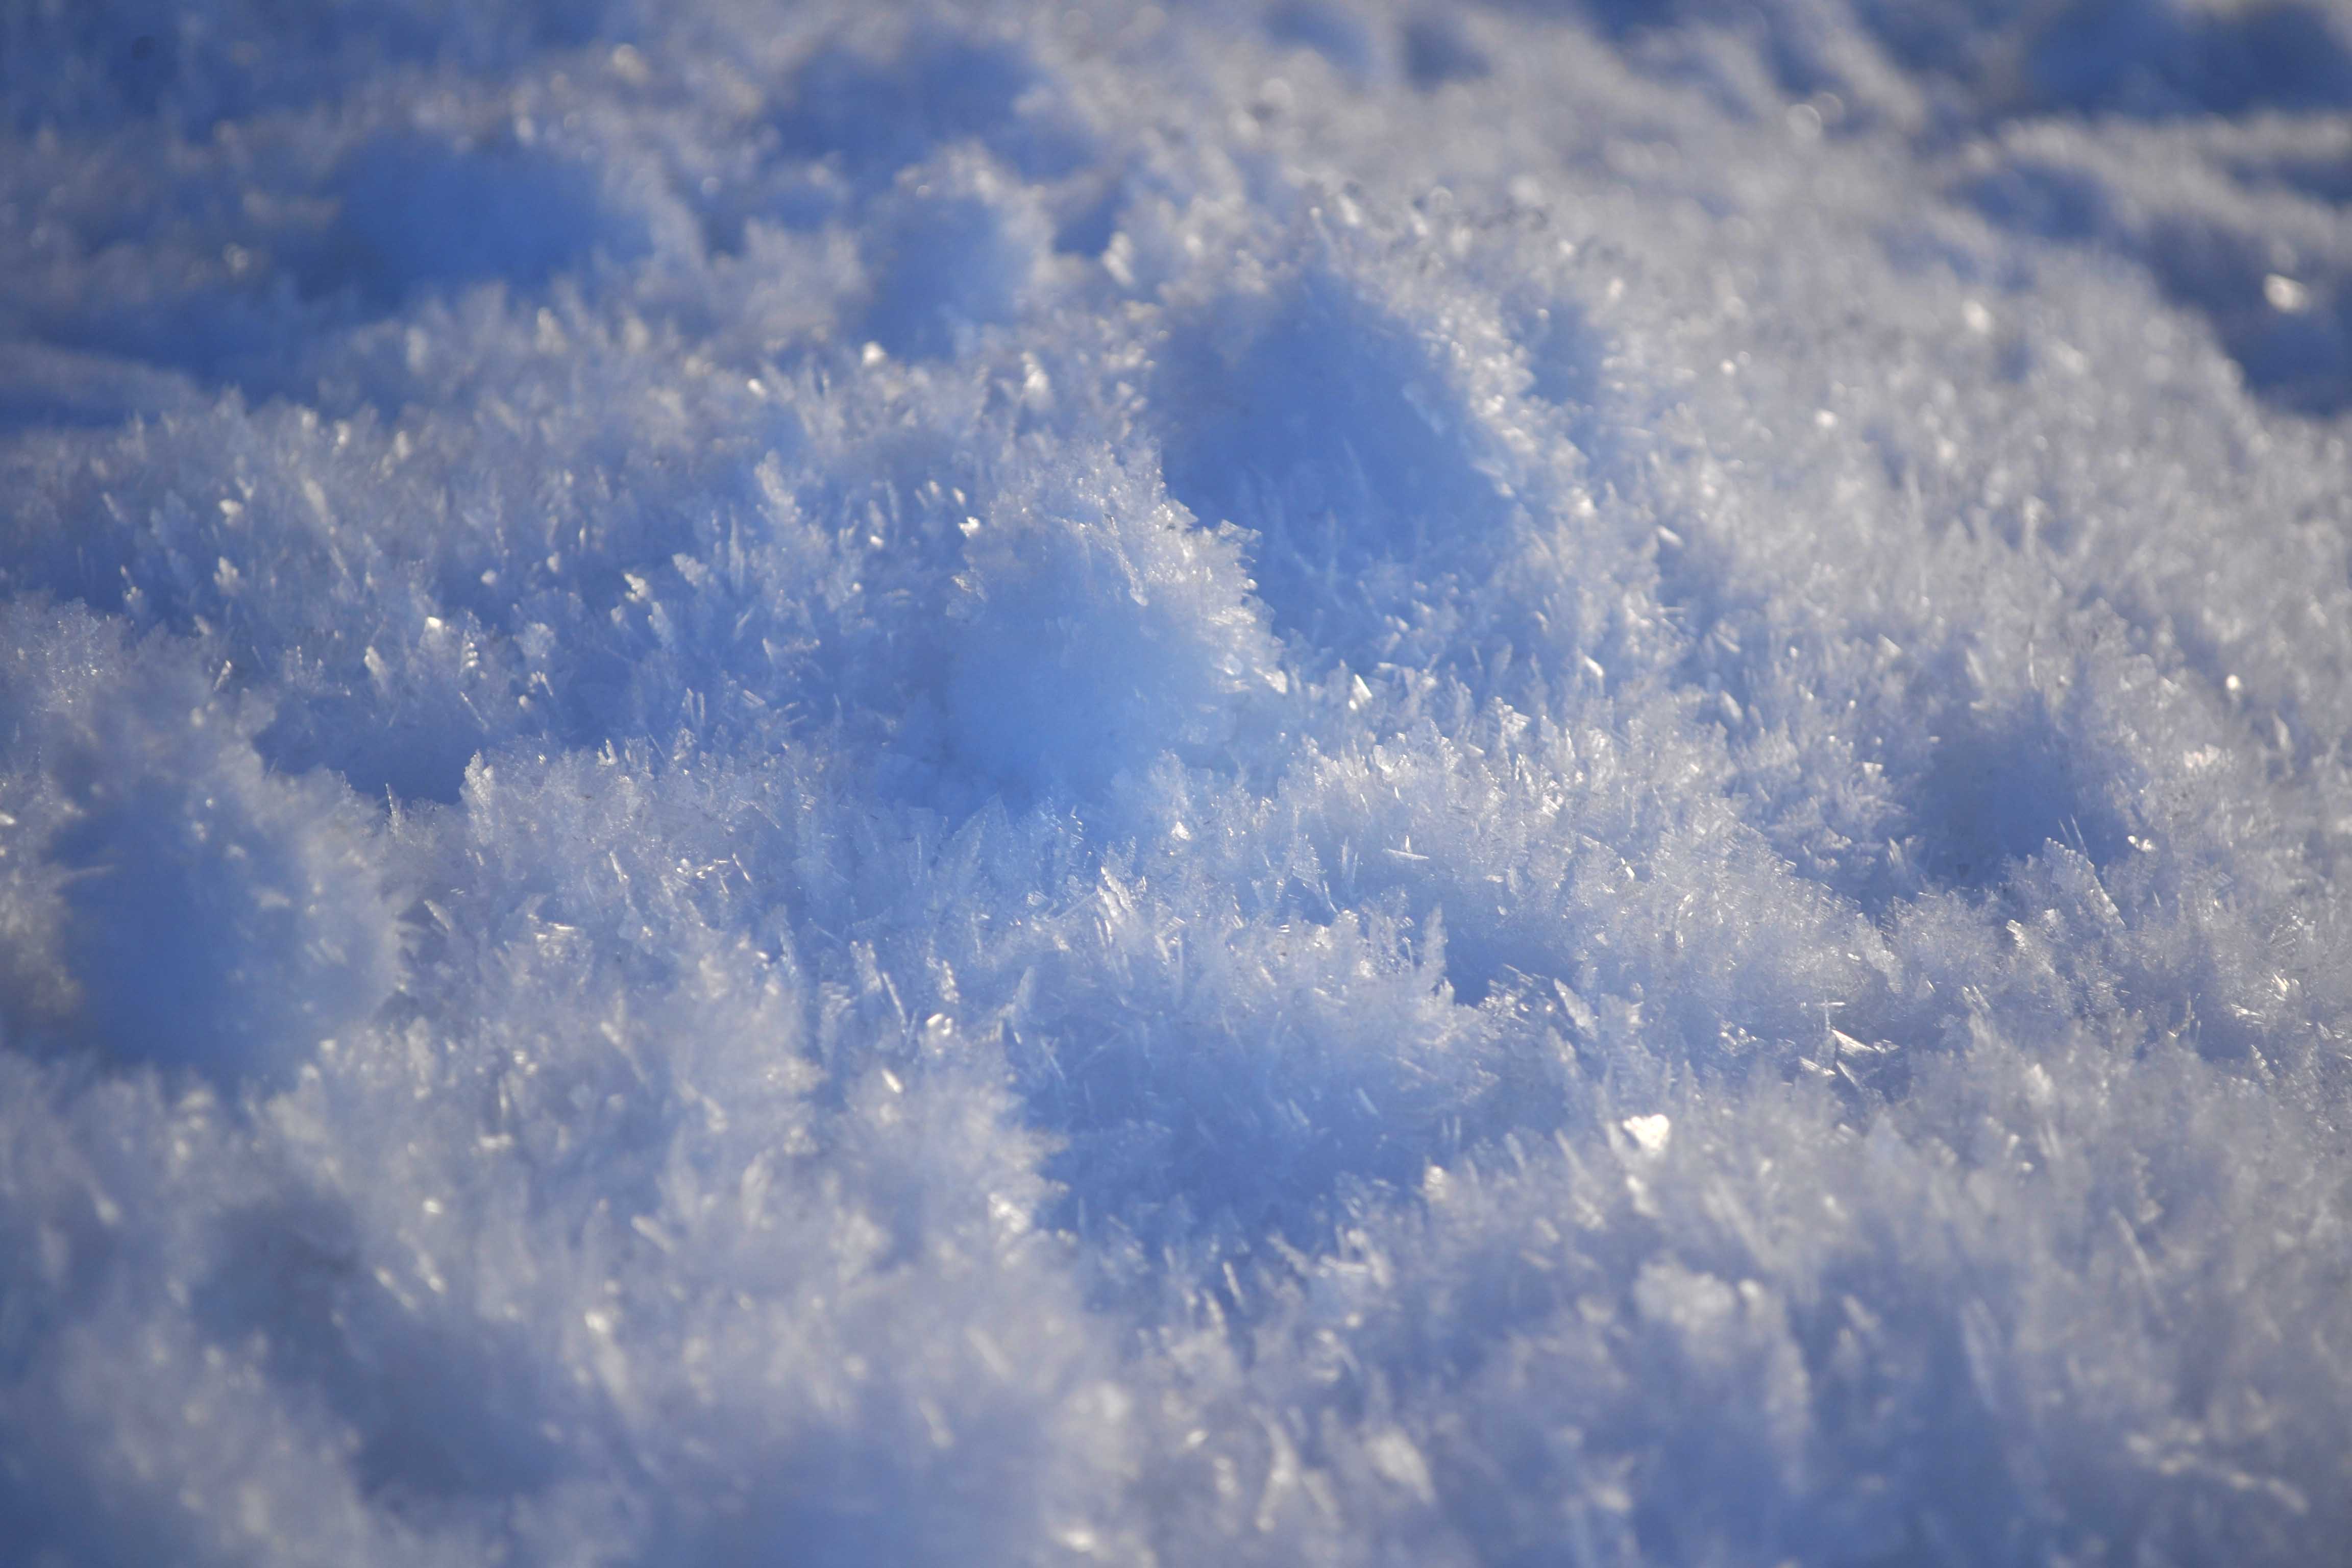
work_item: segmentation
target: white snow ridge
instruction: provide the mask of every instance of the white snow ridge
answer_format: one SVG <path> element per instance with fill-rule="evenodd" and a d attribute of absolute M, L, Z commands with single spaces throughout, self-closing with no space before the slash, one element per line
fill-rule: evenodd
<path fill-rule="evenodd" d="M 16 1565 L 2281 1565 L 2346 1563 L 2352 1509 L 2352 0 L 0 0 L 0 1563 Z"/>

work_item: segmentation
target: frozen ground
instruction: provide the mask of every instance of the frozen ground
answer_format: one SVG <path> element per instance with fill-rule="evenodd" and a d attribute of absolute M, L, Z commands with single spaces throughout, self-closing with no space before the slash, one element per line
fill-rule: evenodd
<path fill-rule="evenodd" d="M 1886 0 L 830 6 L 712 0 L 0 0 L 0 1554 L 11 1564 L 2327 1564 L 2352 1538 L 2352 11 L 2315 0 Z"/>

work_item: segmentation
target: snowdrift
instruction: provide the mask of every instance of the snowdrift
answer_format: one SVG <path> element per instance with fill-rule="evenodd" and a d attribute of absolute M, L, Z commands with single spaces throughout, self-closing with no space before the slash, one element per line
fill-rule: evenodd
<path fill-rule="evenodd" d="M 2352 1530 L 2352 8 L 2289 0 L 868 4 L 20 0 L 0 15 L 0 1557 L 28 1564 L 2323 1564 Z"/>

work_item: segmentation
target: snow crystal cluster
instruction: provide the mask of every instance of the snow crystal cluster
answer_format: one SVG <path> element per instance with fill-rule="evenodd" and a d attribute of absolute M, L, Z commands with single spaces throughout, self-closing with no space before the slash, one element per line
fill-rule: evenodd
<path fill-rule="evenodd" d="M 2352 14 L 2345 0 L 7 0 L 0 5 L 0 1561 L 63 1565 L 2323 1564 L 2352 1543 Z"/>

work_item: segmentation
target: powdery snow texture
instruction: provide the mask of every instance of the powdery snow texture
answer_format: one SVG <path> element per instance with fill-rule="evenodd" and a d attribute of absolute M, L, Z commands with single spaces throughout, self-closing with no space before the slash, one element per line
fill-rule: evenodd
<path fill-rule="evenodd" d="M 533 0 L 16 0 L 0 29 L 0 1558 L 58 1564 L 2300 1564 L 2342 1561 L 2352 1507 L 2352 7 L 2335 0 L 1765 0 L 916 5 Z"/>

